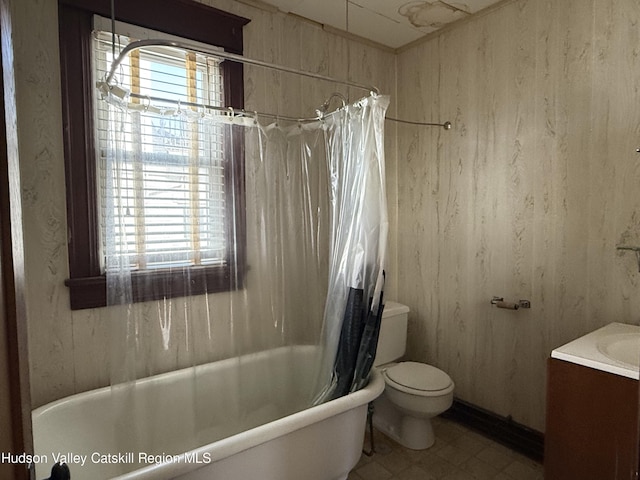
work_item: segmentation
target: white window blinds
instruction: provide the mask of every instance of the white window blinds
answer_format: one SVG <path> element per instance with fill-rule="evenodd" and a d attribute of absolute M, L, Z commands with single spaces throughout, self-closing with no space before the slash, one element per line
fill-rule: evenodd
<path fill-rule="evenodd" d="M 117 180 L 122 190 L 119 200 L 123 206 L 125 227 L 115 242 L 117 250 L 127 256 L 132 269 L 140 270 L 167 268 L 175 266 L 224 265 L 227 253 L 225 186 L 224 126 L 189 120 L 187 114 L 159 115 L 143 111 L 129 111 L 121 125 L 109 119 L 109 105 L 100 99 L 96 89 L 94 117 L 97 149 L 100 228 L 102 251 L 106 251 L 106 225 L 114 203 L 108 201 L 108 186 Z M 217 59 L 166 47 L 149 47 L 132 52 L 116 72 L 117 81 L 130 92 L 154 99 L 153 106 L 185 111 L 193 108 L 179 102 L 224 106 L 221 68 Z M 112 37 L 110 32 L 95 31 L 94 36 L 94 79 L 103 79 L 112 62 Z M 120 129 L 120 153 L 125 159 L 116 179 L 107 179 L 106 159 L 109 154 L 109 129 Z M 117 36 L 120 48 L 133 39 Z M 144 103 L 151 100 L 131 98 L 132 102 Z M 156 98 L 167 99 L 163 103 Z"/>

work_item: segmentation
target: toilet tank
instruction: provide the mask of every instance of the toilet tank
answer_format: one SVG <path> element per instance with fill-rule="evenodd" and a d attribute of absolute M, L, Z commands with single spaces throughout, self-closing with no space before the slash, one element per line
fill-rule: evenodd
<path fill-rule="evenodd" d="M 384 308 L 381 323 L 374 366 L 382 365 L 398 359 L 403 356 L 406 350 L 406 345 L 408 318 L 409 307 L 392 301 L 386 301 Z"/>

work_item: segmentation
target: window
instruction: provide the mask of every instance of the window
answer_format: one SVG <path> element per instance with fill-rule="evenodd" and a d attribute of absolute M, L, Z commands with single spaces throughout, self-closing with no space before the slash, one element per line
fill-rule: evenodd
<path fill-rule="evenodd" d="M 223 127 L 189 122 L 183 116 L 163 116 L 143 111 L 130 111 L 126 118 L 123 142 L 126 168 L 119 174 L 126 206 L 126 238 L 115 239 L 118 250 L 128 255 L 132 270 L 139 271 L 188 266 L 226 265 L 228 247 L 225 202 L 225 133 Z M 133 93 L 153 99 L 153 108 L 175 109 L 183 102 L 224 106 L 223 83 L 219 59 L 196 53 L 190 53 L 173 48 L 155 46 L 132 51 L 124 60 L 118 70 L 118 84 Z M 106 229 L 108 216 L 106 159 L 105 152 L 109 149 L 108 130 L 115 127 L 108 121 L 108 104 L 101 99 L 99 90 L 95 88 L 94 92 L 99 194 L 100 247 L 103 253 L 106 249 Z M 94 83 L 104 79 L 112 63 L 112 36 L 110 32 L 95 31 L 93 45 Z M 118 34 L 118 42 L 122 47 L 134 40 Z M 148 101 L 133 96 L 132 101 L 142 105 Z"/>
<path fill-rule="evenodd" d="M 223 291 L 241 286 L 244 267 L 244 218 L 229 212 L 244 212 L 243 175 L 241 135 L 231 135 L 227 126 L 205 131 L 171 118 L 131 115 L 127 127 L 127 149 L 134 149 L 142 161 L 128 164 L 123 178 L 127 194 L 128 228 L 134 241 L 127 248 L 133 270 L 134 295 L 138 301 L 185 295 L 182 267 L 189 268 L 190 293 Z M 101 0 L 60 0 L 59 8 L 69 235 L 70 277 L 68 281 L 72 309 L 104 306 L 106 302 L 104 267 L 104 223 L 108 208 L 101 194 L 105 185 L 104 154 L 105 108 L 94 96 L 94 76 L 100 78 L 111 63 L 111 32 L 92 32 L 93 14 L 108 15 L 108 2 Z M 126 62 L 120 70 L 130 91 L 151 97 L 178 98 L 194 102 L 242 108 L 242 66 L 236 63 L 221 62 L 215 58 L 164 47 L 136 50 L 126 61 L 135 62 L 134 69 Z M 218 46 L 234 53 L 242 53 L 241 28 L 247 21 L 192 1 L 178 0 L 137 0 L 123 3 L 115 11 L 118 20 L 150 29 L 158 30 L 190 40 Z M 187 160 L 194 155 L 202 159 L 195 170 Z M 130 40 L 122 35 L 119 39 L 122 47 Z M 230 241 L 232 231 L 236 240 Z"/>

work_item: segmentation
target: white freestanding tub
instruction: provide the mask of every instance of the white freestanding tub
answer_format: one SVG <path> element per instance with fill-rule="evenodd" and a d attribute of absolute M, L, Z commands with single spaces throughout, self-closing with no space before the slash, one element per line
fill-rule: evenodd
<path fill-rule="evenodd" d="M 301 403 L 289 400 L 297 395 L 305 402 L 298 386 L 313 374 L 313 362 L 317 361 L 317 347 L 295 345 L 159 375 L 142 380 L 132 389 L 113 390 L 109 387 L 78 394 L 38 408 L 33 413 L 36 479 L 46 478 L 55 462 L 60 459 L 69 465 L 72 480 L 134 479 L 299 480 L 344 480 L 361 455 L 368 404 L 381 394 L 384 388 L 383 378 L 373 370 L 367 388 L 326 403 L 302 410 Z M 241 424 L 225 422 L 225 417 L 242 419 Z M 276 375 L 281 370 L 289 373 L 289 378 Z M 156 416 L 146 415 L 151 404 Z"/>

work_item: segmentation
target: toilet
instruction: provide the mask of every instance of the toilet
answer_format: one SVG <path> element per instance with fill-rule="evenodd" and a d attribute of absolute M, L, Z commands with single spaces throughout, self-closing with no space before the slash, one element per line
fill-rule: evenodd
<path fill-rule="evenodd" d="M 401 304 L 389 301 L 384 306 L 374 366 L 381 372 L 385 381 L 385 391 L 374 403 L 373 422 L 376 428 L 405 447 L 416 450 L 426 449 L 433 445 L 435 438 L 430 419 L 447 410 L 452 405 L 453 397 L 454 383 L 446 373 L 431 365 L 410 361 L 395 363 L 405 354 L 409 307 Z"/>

